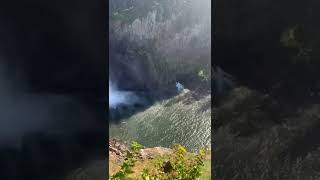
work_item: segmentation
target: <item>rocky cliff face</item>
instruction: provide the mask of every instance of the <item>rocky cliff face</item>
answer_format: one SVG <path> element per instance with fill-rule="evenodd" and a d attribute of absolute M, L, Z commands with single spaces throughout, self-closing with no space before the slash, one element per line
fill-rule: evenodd
<path fill-rule="evenodd" d="M 196 82 L 194 75 L 196 75 L 201 68 L 205 70 L 207 74 L 210 74 L 210 48 L 211 44 L 210 33 L 210 1 L 190 1 L 182 2 L 171 0 L 159 2 L 153 1 L 143 3 L 139 1 L 125 2 L 112 1 L 109 13 L 109 33 L 110 37 L 109 48 L 109 73 L 111 79 L 124 89 L 148 90 L 161 89 L 171 85 L 178 81 L 186 85 Z M 202 8 L 202 11 L 198 10 Z"/>
<path fill-rule="evenodd" d="M 128 148 L 128 144 L 125 142 L 118 139 L 110 139 L 109 142 L 109 154 L 108 158 L 109 164 L 109 175 L 113 175 L 115 172 L 119 171 L 123 162 L 126 157 L 127 150 L 129 150 Z M 155 158 L 157 156 L 169 155 L 173 153 L 173 150 L 169 148 L 159 147 L 155 147 L 151 148 L 147 148 L 141 149 L 139 153 L 140 153 L 139 157 L 137 157 L 139 161 L 142 161 Z"/>

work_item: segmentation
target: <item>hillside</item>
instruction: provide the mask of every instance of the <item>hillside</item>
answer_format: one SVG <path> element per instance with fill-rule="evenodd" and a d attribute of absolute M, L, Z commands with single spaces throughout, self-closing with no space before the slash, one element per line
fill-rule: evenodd
<path fill-rule="evenodd" d="M 160 152 L 170 150 L 159 147 L 171 148 L 175 144 L 180 144 L 184 146 L 191 152 L 197 152 L 200 148 L 211 145 L 211 49 L 211 36 L 210 31 L 211 27 L 210 6 L 211 0 L 188 0 L 184 1 L 168 0 L 161 1 L 157 0 L 145 0 L 137 1 L 125 0 L 121 1 L 109 0 L 109 80 L 114 88 L 109 88 L 109 95 L 114 101 L 109 105 L 110 115 L 108 120 L 109 124 L 109 137 L 119 139 L 127 142 L 136 141 L 146 146 L 142 151 L 155 153 L 158 157 Z M 154 160 L 159 158 L 153 159 L 140 159 L 134 168 L 141 168 L 147 165 L 154 164 Z M 110 169 L 114 172 L 120 166 L 119 162 Z M 185 88 L 181 93 L 176 84 L 180 84 Z M 111 154 L 109 157 L 120 159 Z"/>
<path fill-rule="evenodd" d="M 168 99 L 157 102 L 146 109 L 118 122 L 111 122 L 109 126 L 109 136 L 113 138 L 118 138 L 129 142 L 134 140 L 139 142 L 144 145 L 149 147 L 160 146 L 169 147 L 175 143 L 182 144 L 192 151 L 207 145 L 210 146 L 211 142 L 211 94 L 205 94 L 201 95 L 195 92 L 186 89 L 181 93 Z"/>
<path fill-rule="evenodd" d="M 141 175 L 144 171 L 144 169 L 148 169 L 151 174 L 155 172 L 163 170 L 165 174 L 170 172 L 166 172 L 166 165 L 171 166 L 170 163 L 174 166 L 174 161 L 173 157 L 175 156 L 177 152 L 174 148 L 154 147 L 152 148 L 144 148 L 140 149 L 135 164 L 132 168 L 132 172 L 128 177 L 135 179 L 141 179 Z M 128 151 L 128 145 L 124 142 L 112 138 L 109 142 L 109 176 L 113 175 L 120 170 L 123 163 L 124 159 L 127 159 L 125 151 Z M 204 163 L 201 169 L 201 175 L 200 179 L 207 180 L 211 179 L 211 151 L 207 151 L 203 158 Z M 192 159 L 192 153 L 187 153 L 185 156 L 186 159 Z"/>

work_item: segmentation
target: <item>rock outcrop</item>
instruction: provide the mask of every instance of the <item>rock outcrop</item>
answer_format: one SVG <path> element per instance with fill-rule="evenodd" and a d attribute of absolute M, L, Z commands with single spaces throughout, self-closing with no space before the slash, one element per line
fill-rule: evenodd
<path fill-rule="evenodd" d="M 126 158 L 126 154 L 129 149 L 128 148 L 128 144 L 122 140 L 116 139 L 115 140 L 114 138 L 109 140 L 109 158 L 108 156 L 109 164 L 109 175 L 113 174 L 119 170 L 123 162 Z M 136 160 L 142 161 L 155 158 L 155 157 L 159 156 L 168 155 L 174 152 L 173 151 L 173 150 L 169 148 L 159 147 L 155 147 L 151 148 L 144 148 L 139 151 L 139 155 Z"/>

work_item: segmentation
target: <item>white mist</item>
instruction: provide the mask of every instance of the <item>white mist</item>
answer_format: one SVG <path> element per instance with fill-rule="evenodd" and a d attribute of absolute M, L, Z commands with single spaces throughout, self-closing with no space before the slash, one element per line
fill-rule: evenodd
<path fill-rule="evenodd" d="M 133 93 L 128 91 L 124 91 L 118 90 L 118 89 L 114 83 L 112 83 L 109 79 L 109 108 L 115 108 L 120 105 L 131 105 L 137 102 L 138 100 L 137 96 Z"/>

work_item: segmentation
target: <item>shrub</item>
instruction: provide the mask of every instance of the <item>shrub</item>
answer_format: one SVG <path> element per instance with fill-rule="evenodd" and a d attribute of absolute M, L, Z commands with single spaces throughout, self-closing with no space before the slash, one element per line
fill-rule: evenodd
<path fill-rule="evenodd" d="M 200 149 L 198 153 L 191 153 L 186 150 L 184 146 L 178 145 L 173 145 L 173 152 L 170 156 L 163 158 L 159 161 L 159 164 L 155 164 L 154 167 L 146 168 L 141 172 L 136 172 L 141 174 L 140 179 L 145 180 L 194 180 L 199 179 L 202 174 L 202 172 L 204 165 L 204 160 L 208 150 L 207 148 Z M 127 151 L 127 160 L 124 161 L 119 172 L 118 172 L 109 179 L 114 180 L 130 180 L 129 174 L 133 173 L 132 168 L 134 167 L 136 160 L 133 159 L 139 155 L 139 151 L 143 146 L 135 142 L 131 143 L 131 151 Z"/>
<path fill-rule="evenodd" d="M 142 145 L 134 141 L 133 141 L 131 145 L 131 151 L 127 151 L 127 158 L 123 163 L 121 167 L 120 171 L 119 171 L 114 175 L 110 177 L 110 180 L 129 180 L 132 179 L 127 176 L 132 173 L 133 173 L 132 169 L 134 166 L 136 161 L 134 158 L 139 154 L 139 150 L 143 147 Z"/>
<path fill-rule="evenodd" d="M 200 149 L 198 153 L 192 154 L 194 153 L 188 153 L 188 152 L 183 146 L 179 145 L 176 145 L 172 148 L 174 149 L 174 153 L 170 156 L 168 161 L 166 161 L 159 167 L 155 173 L 151 173 L 150 169 L 144 169 L 141 177 L 142 177 L 143 180 L 154 180 L 158 179 L 165 180 L 190 180 L 199 179 L 199 178 L 202 174 L 204 163 L 203 161 L 206 154 L 207 149 L 205 148 Z"/>

